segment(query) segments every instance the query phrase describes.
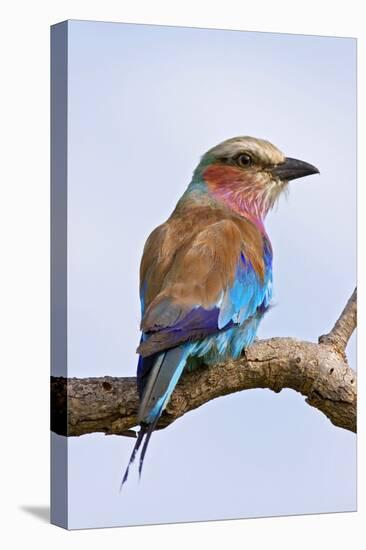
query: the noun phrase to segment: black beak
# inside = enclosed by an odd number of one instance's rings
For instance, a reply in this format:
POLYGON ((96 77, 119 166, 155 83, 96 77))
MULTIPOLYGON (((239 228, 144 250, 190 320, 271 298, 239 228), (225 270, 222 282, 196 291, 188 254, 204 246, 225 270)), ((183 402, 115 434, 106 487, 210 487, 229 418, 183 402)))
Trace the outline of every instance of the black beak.
POLYGON ((300 160, 291 158, 286 158, 284 162, 274 167, 271 171, 274 176, 280 178, 281 180, 288 181, 310 175, 319 173, 319 170, 314 166, 310 164, 300 160))

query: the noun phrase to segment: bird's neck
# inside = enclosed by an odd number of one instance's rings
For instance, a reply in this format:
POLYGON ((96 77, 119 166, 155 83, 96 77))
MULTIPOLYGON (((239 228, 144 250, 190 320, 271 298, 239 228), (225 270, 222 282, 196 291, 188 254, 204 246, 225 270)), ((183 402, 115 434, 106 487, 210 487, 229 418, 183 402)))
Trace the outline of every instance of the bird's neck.
POLYGON ((264 189, 260 181, 253 181, 243 180, 241 173, 237 169, 227 166, 211 165, 199 176, 195 176, 189 185, 183 199, 192 198, 197 201, 223 205, 242 217, 248 219, 258 227, 262 234, 265 234, 264 221, 267 214, 272 205, 267 194, 261 189, 264 189))

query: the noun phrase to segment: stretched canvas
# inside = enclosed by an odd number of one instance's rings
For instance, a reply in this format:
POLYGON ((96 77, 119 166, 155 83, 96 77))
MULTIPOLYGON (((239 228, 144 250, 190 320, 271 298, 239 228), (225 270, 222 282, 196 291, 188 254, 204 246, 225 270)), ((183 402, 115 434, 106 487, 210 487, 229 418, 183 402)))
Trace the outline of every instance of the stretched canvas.
POLYGON ((52 283, 51 463, 51 515, 53 524, 72 529, 355 511, 356 502, 356 40, 352 38, 297 35, 70 20, 51 27, 52 283))

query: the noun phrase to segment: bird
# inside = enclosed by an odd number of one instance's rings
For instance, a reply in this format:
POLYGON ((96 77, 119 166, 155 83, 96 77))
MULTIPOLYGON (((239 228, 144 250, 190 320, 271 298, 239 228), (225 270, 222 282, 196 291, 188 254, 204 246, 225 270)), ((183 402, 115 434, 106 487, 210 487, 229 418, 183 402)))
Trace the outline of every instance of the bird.
POLYGON ((138 423, 140 427, 132 453, 121 483, 121 488, 128 478, 129 470, 140 448, 139 471, 140 477, 150 438, 180 378, 185 371, 239 357, 254 341, 260 321, 271 306, 273 279, 273 249, 264 224, 266 216, 275 205, 292 180, 319 173, 316 167, 306 162, 286 156, 269 141, 248 136, 240 136, 228 139, 211 148, 202 156, 190 182, 168 219, 152 231, 145 244, 140 266, 141 336, 138 348, 137 387, 139 398, 138 423))

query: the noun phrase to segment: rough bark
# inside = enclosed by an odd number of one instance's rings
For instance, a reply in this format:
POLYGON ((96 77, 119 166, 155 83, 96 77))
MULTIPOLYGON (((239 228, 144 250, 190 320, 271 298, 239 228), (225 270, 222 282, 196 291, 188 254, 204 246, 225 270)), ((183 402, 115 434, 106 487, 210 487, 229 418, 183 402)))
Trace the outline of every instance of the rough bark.
MULTIPOLYGON (((335 426, 356 432, 357 389, 355 372, 349 367, 345 353, 346 345, 356 326, 356 289, 330 333, 319 338, 319 343, 300 341, 293 338, 275 338, 255 342, 240 359, 200 369, 185 374, 177 386, 165 412, 160 420, 158 428, 164 428, 186 413, 215 398, 239 391, 257 388, 267 388, 279 393, 283 388, 291 388, 306 397, 306 402, 326 415, 335 426)), ((59 434, 73 436, 96 432, 132 436, 136 436, 132 429, 136 424, 138 401, 135 378, 120 378, 107 376, 98 378, 51 378, 51 429, 59 434)))

